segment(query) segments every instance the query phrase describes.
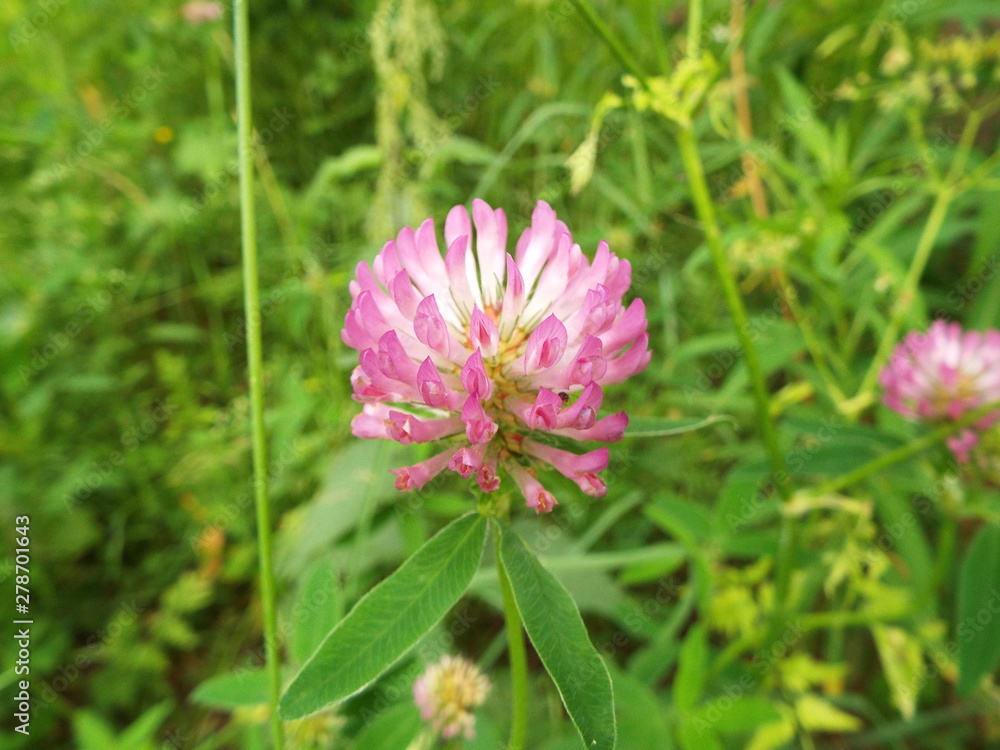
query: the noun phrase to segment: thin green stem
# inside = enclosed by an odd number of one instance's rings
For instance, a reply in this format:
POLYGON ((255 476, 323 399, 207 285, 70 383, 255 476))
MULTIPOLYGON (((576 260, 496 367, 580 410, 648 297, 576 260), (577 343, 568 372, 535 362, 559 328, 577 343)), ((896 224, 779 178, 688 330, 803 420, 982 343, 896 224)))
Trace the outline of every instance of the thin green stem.
POLYGON ((688 8, 686 56, 690 59, 696 59, 701 56, 701 38, 703 19, 702 0, 689 0, 688 8))
POLYGON ((971 411, 952 423, 942 426, 923 436, 864 464, 851 472, 821 484, 811 492, 817 495, 835 493, 855 484, 887 468, 918 454, 979 421, 988 414, 1000 410, 1000 402, 994 402, 971 411))
MULTIPOLYGON (((694 133, 690 126, 678 125, 675 134, 690 187, 692 199, 717 273, 750 379, 759 427, 774 480, 783 501, 788 501, 793 493, 789 474, 780 446, 776 428, 770 414, 770 400, 763 370, 753 341, 747 313, 726 253, 694 133)), ((778 605, 769 636, 773 639, 780 634, 791 607, 789 594, 797 547, 797 525, 787 514, 783 514, 779 536, 775 594, 778 605)), ((596 16, 586 0, 572 0, 576 6, 586 16, 597 33, 647 89, 646 79, 627 55, 623 56, 624 46, 596 16)), ((697 41, 701 28, 701 0, 692 0, 689 22, 689 42, 693 36, 697 41)), ((700 55, 700 49, 689 44, 687 52, 689 59, 700 55)))
POLYGON ((497 570, 501 588, 508 643, 508 651, 511 669, 512 693, 512 722, 508 750, 523 750, 527 731, 528 685, 528 674, 525 643, 522 625, 510 582, 502 564, 499 560, 497 570))
POLYGON ((259 569, 270 705, 269 719, 273 746, 277 750, 283 749, 283 729, 278 707, 281 690, 275 579, 272 556, 271 519, 267 479, 267 447, 264 417, 263 373, 259 284, 254 195, 254 178, 249 46, 249 28, 247 0, 234 0, 234 25, 241 229, 246 329, 253 453, 253 463, 259 561, 259 569))
POLYGON ((905 317, 910 310, 916 295, 917 287, 954 196, 951 188, 942 188, 937 195, 919 241, 915 254, 896 300, 888 325, 882 335, 881 342, 861 384, 857 397, 861 397, 874 389, 879 373, 889 356, 897 341, 898 334, 905 317))
POLYGON ((911 137, 916 145, 924 168, 935 182, 940 182, 941 176, 932 150, 927 139, 925 129, 915 108, 907 108, 906 117, 911 137))
POLYGON ((647 78, 645 74, 629 53, 624 44, 614 36, 610 30, 594 9, 588 0, 570 0, 591 27, 605 43, 625 68, 645 86, 647 78))
MULTIPOLYGON (((866 394, 873 391, 879 374, 896 343, 901 326, 916 297, 918 286, 951 204, 956 196, 958 176, 964 168, 982 120, 982 114, 973 111, 968 117, 947 175, 939 185, 936 196, 913 258, 898 295, 887 326, 875 355, 856 396, 860 404, 865 405, 871 400, 865 398, 866 394)), ((925 161, 932 158, 926 155, 925 161)))
MULTIPOLYGON (((676 137, 689 182, 692 196, 719 279, 750 379, 756 406, 757 419, 774 480, 782 500, 786 502, 792 497, 792 486, 784 457, 781 451, 776 428, 770 414, 770 403, 764 373, 750 331, 748 316, 724 247, 693 131, 683 127, 677 130, 676 137)), ((787 515, 782 515, 776 560, 775 600, 777 604, 768 635, 768 643, 779 637, 792 609, 790 590, 798 543, 798 525, 787 515)))
POLYGON ((831 369, 822 345, 805 311, 799 303, 797 290, 786 272, 782 269, 778 274, 778 278, 783 298, 788 306, 794 319, 802 334, 806 346, 831 399, 837 404, 843 402, 846 398, 837 384, 837 379, 831 369))
POLYGON ((751 382, 759 426, 767 454, 780 494, 786 499, 791 496, 790 479, 780 447, 776 429, 770 414, 770 403, 764 373, 752 338, 748 316, 724 247, 721 240, 721 234, 694 135, 690 128, 677 128, 676 137, 689 182, 692 197, 721 286, 751 382))

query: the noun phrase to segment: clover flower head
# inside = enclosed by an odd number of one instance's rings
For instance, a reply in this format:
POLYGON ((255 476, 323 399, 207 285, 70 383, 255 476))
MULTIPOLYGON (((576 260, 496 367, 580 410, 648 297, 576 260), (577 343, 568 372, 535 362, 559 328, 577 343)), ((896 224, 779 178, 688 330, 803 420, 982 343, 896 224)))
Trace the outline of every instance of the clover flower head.
POLYGON ((364 407, 351 426, 358 437, 390 439, 406 444, 445 441, 445 449, 419 464, 393 470, 400 491, 420 489, 446 468, 476 482, 485 493, 500 487, 502 466, 536 512, 550 512, 558 500, 538 481, 538 469, 547 464, 575 482, 587 494, 602 498, 607 488, 599 474, 609 463, 607 446, 580 455, 550 445, 549 435, 580 441, 614 442, 622 438, 628 419, 623 411, 598 419, 604 386, 621 382, 644 369, 650 361, 645 306, 639 298, 626 306, 622 299, 631 282, 631 266, 601 242, 591 263, 550 206, 539 200, 512 256, 507 250, 507 220, 504 212, 475 199, 471 218, 463 206, 451 208, 444 226, 445 254, 440 253, 433 220, 425 220, 417 229, 405 228, 384 246, 372 264, 360 263, 350 289, 353 300, 342 334, 345 343, 359 351, 359 364, 352 376, 354 396, 364 407))
MULTIPOLYGON (((1000 331, 964 331, 959 324, 936 320, 926 333, 912 332, 898 345, 880 376, 879 381, 884 390, 883 400, 888 407, 910 419, 937 423, 958 419, 970 411, 1000 399, 1000 331)), ((949 439, 948 444, 960 461, 965 462, 970 451, 978 442, 978 432, 1000 419, 1000 411, 986 416, 970 428, 949 439)))
POLYGON ((430 724, 446 740, 460 735, 470 739, 475 736, 473 710, 483 703, 490 689, 490 683, 476 665, 464 658, 445 655, 437 662, 428 666, 426 670, 413 684, 414 699, 422 719, 430 724))

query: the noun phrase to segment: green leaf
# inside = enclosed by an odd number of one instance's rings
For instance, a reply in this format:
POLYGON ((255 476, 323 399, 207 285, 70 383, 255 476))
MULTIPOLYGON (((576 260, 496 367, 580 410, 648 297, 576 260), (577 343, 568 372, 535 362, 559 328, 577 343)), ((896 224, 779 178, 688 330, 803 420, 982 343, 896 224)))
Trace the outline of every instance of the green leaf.
POLYGON ((961 569, 958 596, 958 617, 956 628, 959 647, 959 679, 957 684, 958 694, 967 695, 977 686, 983 676, 993 671, 1000 660, 1000 593, 997 583, 1000 579, 1000 526, 988 525, 982 528, 969 549, 961 569))
POLYGON ((611 750, 617 741, 612 685, 608 670, 592 644, 576 605, 566 590, 541 564, 509 526, 499 522, 499 558, 508 576, 525 629, 540 659, 556 685, 568 713, 588 750, 611 750))
POLYGON ((141 747, 147 747, 152 748, 157 746, 156 739, 157 731, 162 723, 166 720, 173 708, 171 701, 165 701, 155 705, 140 715, 121 735, 119 739, 120 746, 130 750, 141 747))
POLYGON ((366 719, 366 725, 357 737, 353 746, 355 750, 406 750, 420 732, 423 726, 417 708, 411 701, 390 707, 373 719, 366 719))
POLYGON ((806 693, 795 700, 795 710, 799 723, 803 729, 809 732, 821 732, 838 733, 858 731, 863 724, 859 718, 840 709, 827 700, 817 695, 806 693))
POLYGON ((634 417, 630 418, 624 437, 629 438, 640 438, 673 436, 697 430, 721 422, 728 422, 735 423, 736 419, 725 415, 713 415, 703 418, 692 418, 672 419, 652 417, 634 417))
POLYGON ((112 750, 119 746, 113 730, 107 722, 95 712, 84 710, 79 710, 73 716, 73 724, 76 740, 81 750, 112 750))
POLYGON ((612 667, 614 692, 617 697, 616 703, 619 731, 618 743, 621 750, 648 750, 653 747, 659 750, 673 750, 669 726, 654 691, 632 676, 612 667))
POLYGON ((694 708, 698 701, 704 688, 708 665, 708 645, 704 630, 700 625, 692 628, 686 636, 680 653, 678 669, 673 688, 673 697, 678 710, 683 712, 694 708))
POLYGON ((786 110, 795 115, 787 119, 790 128, 811 153, 815 160, 822 168, 822 174, 827 177, 831 176, 834 170, 833 157, 834 150, 830 132, 815 115, 820 102, 807 92, 791 73, 784 69, 778 69, 777 74, 786 110))
POLYGON ((905 719, 911 719, 915 715, 917 699, 923 681, 924 663, 924 655, 919 640, 904 629, 885 625, 872 625, 871 630, 887 682, 889 683, 893 702, 905 719))
POLYGON ((680 743, 684 750, 724 750, 724 747, 716 733, 711 728, 707 728, 690 716, 685 714, 680 717, 678 731, 680 743))
POLYGON ((392 575, 369 592, 327 636, 287 689, 280 703, 281 714, 288 719, 300 718, 351 696, 366 687, 400 658, 447 613, 468 587, 479 565, 486 537, 486 519, 474 512, 453 522, 425 544, 392 575))
POLYGON ((746 750, 776 750, 785 746, 795 737, 795 722, 790 718, 786 717, 779 720, 761 725, 754 734, 746 750))
POLYGON ((343 616, 343 594, 333 568, 328 561, 320 561, 310 568, 303 583, 292 615, 293 621, 293 628, 291 636, 291 651, 298 665, 306 662, 324 638, 343 616))
POLYGON ((247 669, 215 676, 200 684, 191 695, 191 700, 205 706, 227 710, 268 704, 269 699, 268 694, 268 677, 264 669, 247 669))
POLYGON ((655 499, 654 503, 645 508, 646 515, 663 529, 686 544, 697 545, 703 540, 709 537, 711 530, 711 517, 708 509, 703 506, 669 493, 655 499))
POLYGON ((287 531, 279 536, 276 548, 277 568, 283 576, 298 579, 313 562, 328 551, 332 545, 355 527, 367 508, 371 508, 375 500, 399 494, 393 488, 393 477, 388 469, 397 459, 394 446, 387 441, 353 441, 334 458, 323 486, 314 499, 289 513, 283 524, 287 531))
POLYGON ((747 695, 731 699, 728 694, 718 697, 701 707, 698 713, 699 717, 712 724, 717 732, 724 734, 741 734, 751 732, 763 724, 782 719, 781 715, 776 706, 763 696, 747 695), (719 712, 717 719, 714 712, 719 712))

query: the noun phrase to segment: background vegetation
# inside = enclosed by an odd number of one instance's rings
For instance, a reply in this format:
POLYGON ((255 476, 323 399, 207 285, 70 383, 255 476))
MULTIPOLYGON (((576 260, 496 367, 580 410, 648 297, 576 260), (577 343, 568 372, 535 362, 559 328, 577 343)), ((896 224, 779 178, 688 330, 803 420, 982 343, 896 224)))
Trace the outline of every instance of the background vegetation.
MULTIPOLYGON (((970 559, 970 543, 1000 522, 997 466, 959 467, 940 446, 846 491, 802 499, 792 596, 801 615, 775 639, 766 632, 774 599, 779 508, 754 419, 746 372, 693 211, 679 154, 663 117, 635 105, 621 67, 566 0, 328 2, 258 0, 251 7, 270 474, 277 509, 281 628, 289 664, 298 664, 344 610, 474 498, 457 477, 414 495, 396 494, 386 469, 416 460, 416 449, 351 439, 349 374, 357 358, 339 339, 354 267, 400 228, 479 197, 507 210, 513 234, 525 227, 536 199, 550 201, 589 253, 603 237, 634 265, 633 290, 648 306, 655 359, 645 374, 610 392, 606 408, 627 408, 634 417, 730 417, 676 439, 633 439, 613 448, 608 497, 591 502, 567 482, 551 517, 521 516, 520 529, 573 594, 616 680, 622 748, 802 747, 977 748, 1000 742, 1000 690, 992 676, 1000 618, 975 619, 990 602, 961 599, 963 580, 1000 580, 992 536, 970 559), (958 660, 983 666, 970 682, 958 660)), ((12 591, 13 517, 31 515, 34 709, 31 738, 5 732, 5 747, 262 748, 261 682, 251 675, 243 700, 220 699, 204 681, 235 669, 257 676, 263 659, 251 495, 229 21, 189 25, 175 3, 104 0, 83 4, 4 2, 0 132, 0 508, 4 591, 12 591)), ((786 462, 802 485, 843 473, 918 436, 921 430, 881 407, 871 374, 884 342, 940 316, 980 329, 1000 325, 1000 224, 996 216, 1000 35, 995 4, 986 0, 788 0, 750 4, 742 38, 728 2, 709 1, 695 30, 707 56, 707 97, 694 122, 725 244, 751 311, 750 332, 761 351, 786 462), (741 130, 731 62, 744 49, 753 131, 741 130)), ((409 690, 425 659, 446 649, 466 653, 487 670, 506 661, 495 577, 484 571, 459 609, 407 662, 346 706, 290 727, 297 747, 405 748, 416 721, 409 690)), ((689 22, 683 3, 599 3, 598 9, 644 69, 676 83, 689 22)), ((535 668, 530 748, 577 747, 550 682, 535 668)), ((473 747, 494 748, 506 732, 505 670, 497 668, 473 747)), ((12 690, 14 645, 5 637, 0 687, 12 690)))

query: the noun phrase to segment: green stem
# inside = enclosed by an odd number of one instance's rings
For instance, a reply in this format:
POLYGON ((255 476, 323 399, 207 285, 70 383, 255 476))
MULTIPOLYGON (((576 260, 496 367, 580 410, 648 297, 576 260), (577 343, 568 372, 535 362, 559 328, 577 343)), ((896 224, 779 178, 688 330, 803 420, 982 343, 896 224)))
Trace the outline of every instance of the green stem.
MULTIPOLYGON (((693 131, 688 127, 679 127, 676 137, 690 185, 691 193, 720 282, 735 332, 741 348, 752 386, 758 423, 773 477, 782 500, 786 502, 792 497, 792 485, 778 439, 776 428, 770 414, 770 403, 764 373, 751 337, 748 316, 724 247, 693 131)), ((768 635, 768 644, 780 636, 792 609, 790 591, 798 544, 798 525, 788 514, 782 514, 776 557, 775 609, 768 635)))
POLYGON ((905 317, 912 307, 916 294, 917 287, 954 196, 951 188, 943 187, 937 194, 926 224, 922 233, 913 259, 898 295, 888 324, 882 335, 880 344, 858 392, 858 397, 873 391, 880 372, 897 342, 898 334, 905 317))
POLYGON ((275 580, 272 557, 271 518, 267 479, 267 448, 264 418, 263 372, 258 267, 254 197, 254 184, 249 45, 248 0, 235 0, 233 9, 234 25, 241 229, 247 349, 253 453, 253 463, 259 558, 259 569, 270 705, 269 719, 273 746, 277 750, 283 749, 283 729, 278 707, 281 689, 275 580))
POLYGON ((859 482, 891 466, 918 454, 979 421, 988 414, 1000 410, 1000 402, 995 402, 975 409, 954 422, 943 426, 921 437, 864 464, 851 472, 821 484, 811 492, 817 495, 835 493, 859 482))
POLYGON ((837 384, 837 380, 828 363, 825 351, 806 313, 798 301, 798 294, 791 280, 782 269, 778 275, 782 295, 794 319, 802 334, 807 348, 830 398, 838 405, 845 400, 845 396, 837 384))
POLYGON ((597 14, 588 0, 570 0, 591 27, 605 43, 626 69, 645 86, 647 80, 646 76, 622 43, 615 37, 601 18, 597 14))
POLYGON ((702 0, 690 0, 688 9, 687 32, 686 57, 693 60, 701 56, 701 38, 703 19, 702 4, 702 0))
POLYGON ((751 329, 745 307, 721 240, 721 234, 710 195, 702 163, 691 128, 680 127, 676 132, 676 137, 689 182, 692 197, 721 286, 751 382, 759 426, 769 461, 780 493, 785 500, 791 496, 790 479, 780 447, 776 429, 770 415, 770 403, 764 373, 750 333, 751 329))
MULTIPOLYGON (((916 297, 918 285, 952 202, 956 196, 958 177, 964 168, 982 120, 981 112, 972 112, 967 119, 947 175, 939 185, 931 211, 921 236, 913 259, 899 293, 888 324, 874 358, 863 380, 857 396, 859 403, 866 405, 869 400, 863 397, 874 390, 879 373, 896 343, 900 328, 916 297)), ((933 165, 932 156, 925 156, 925 161, 933 165)))
POLYGON ((525 641, 520 617, 507 574, 498 557, 498 565, 497 569, 503 601, 503 608, 506 626, 511 673, 512 689, 512 722, 508 750, 523 750, 527 731, 528 685, 528 676, 525 641))
MULTIPOLYGON (((674 131, 687 176, 693 201, 723 292, 751 382, 759 427, 774 480, 783 501, 788 501, 793 493, 789 475, 770 413, 770 402, 764 373, 751 336, 747 313, 725 250, 697 144, 691 126, 680 125, 674 131)), ((797 546, 797 523, 787 514, 783 514, 778 547, 775 597, 778 603, 769 638, 777 637, 784 626, 791 607, 789 593, 797 546)), ((571 0, 589 20, 593 28, 624 64, 647 88, 646 79, 626 54, 622 44, 596 16, 586 0, 571 0)), ((688 39, 699 39, 701 20, 700 0, 692 0, 688 39)), ((701 53, 699 48, 688 44, 687 55, 692 59, 701 53)))

